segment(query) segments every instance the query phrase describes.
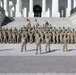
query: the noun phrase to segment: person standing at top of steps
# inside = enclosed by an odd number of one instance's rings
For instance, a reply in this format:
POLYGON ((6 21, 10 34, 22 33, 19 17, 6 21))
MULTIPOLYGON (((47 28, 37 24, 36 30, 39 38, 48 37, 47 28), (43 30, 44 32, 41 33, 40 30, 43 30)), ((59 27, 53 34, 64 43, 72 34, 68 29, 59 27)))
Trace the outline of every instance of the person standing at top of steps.
POLYGON ((45 26, 48 26, 49 24, 49 22, 45 20, 45 26))

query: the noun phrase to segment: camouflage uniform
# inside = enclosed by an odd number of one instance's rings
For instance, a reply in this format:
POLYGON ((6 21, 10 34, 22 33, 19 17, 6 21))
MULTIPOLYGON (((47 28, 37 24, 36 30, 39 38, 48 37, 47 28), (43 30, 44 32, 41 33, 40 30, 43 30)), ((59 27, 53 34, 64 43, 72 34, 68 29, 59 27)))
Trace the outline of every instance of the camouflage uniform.
POLYGON ((30 43, 33 43, 33 35, 31 31, 30 34, 30 43))
POLYGON ((35 42, 36 44, 36 55, 38 52, 38 47, 40 50, 40 55, 41 53, 41 37, 37 37, 35 42))
POLYGON ((26 50, 26 36, 24 35, 22 35, 21 40, 21 52, 23 52, 23 48, 25 47, 25 52, 26 50))
POLYGON ((53 33, 53 44, 55 44, 56 40, 55 41, 56 34, 54 30, 53 29, 52 35, 53 33))
POLYGON ((0 43, 2 43, 2 31, 0 29, 0 43))
POLYGON ((16 43, 16 35, 14 31, 13 30, 12 37, 12 43, 16 43))
POLYGON ((60 34, 60 44, 64 43, 63 42, 63 32, 64 34, 63 30, 60 34))
POLYGON ((45 40, 45 42, 46 48, 45 48, 47 52, 47 48, 49 48, 49 53, 50 51, 50 40, 48 36, 45 40))
POLYGON ((3 35, 3 42, 6 43, 7 42, 7 38, 6 31, 4 29, 2 33, 3 35))
POLYGON ((70 34, 70 38, 71 40, 70 39, 72 45, 73 43, 73 31, 71 31, 70 34))
POLYGON ((48 34, 48 36, 51 44, 52 42, 52 33, 51 30, 48 34))
POLYGON ((68 49, 68 44, 67 46, 68 42, 67 33, 65 33, 67 32, 63 33, 63 51, 67 51, 68 49))

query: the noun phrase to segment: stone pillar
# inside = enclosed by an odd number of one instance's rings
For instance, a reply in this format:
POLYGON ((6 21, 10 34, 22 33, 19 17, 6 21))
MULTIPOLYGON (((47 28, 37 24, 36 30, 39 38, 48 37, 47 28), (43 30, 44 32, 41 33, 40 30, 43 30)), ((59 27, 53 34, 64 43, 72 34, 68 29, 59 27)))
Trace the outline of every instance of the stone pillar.
POLYGON ((0 5, 2 8, 2 0, 0 1, 0 5))
POLYGON ((60 17, 59 8, 59 0, 52 0, 52 17, 60 17))
POLYGON ((21 14, 22 4, 22 0, 15 0, 17 1, 16 8, 16 12, 15 16, 17 17, 21 17, 22 15, 21 14))
POLYGON ((70 16, 71 6, 71 0, 67 0, 67 4, 66 13, 66 17, 69 17, 70 16))
POLYGON ((46 0, 42 0, 42 17, 46 17, 46 0))
POLYGON ((34 17, 33 6, 33 0, 29 0, 29 17, 34 17))
POLYGON ((73 8, 75 8, 76 6, 76 0, 73 0, 73 8))
POLYGON ((8 0, 4 0, 4 5, 5 15, 8 16, 8 0))

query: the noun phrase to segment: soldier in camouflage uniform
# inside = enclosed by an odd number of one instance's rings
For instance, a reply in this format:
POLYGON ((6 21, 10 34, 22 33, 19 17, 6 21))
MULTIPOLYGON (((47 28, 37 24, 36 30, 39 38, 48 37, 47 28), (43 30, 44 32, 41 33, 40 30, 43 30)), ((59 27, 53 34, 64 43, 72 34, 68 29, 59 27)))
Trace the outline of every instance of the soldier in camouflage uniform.
POLYGON ((59 44, 59 32, 60 31, 56 30, 56 43, 59 44))
POLYGON ((63 31, 61 32, 60 33, 60 44, 64 43, 63 42, 63 35, 64 31, 63 31))
POLYGON ((63 51, 67 51, 68 49, 68 44, 67 46, 68 42, 67 33, 66 30, 63 34, 63 51))
POLYGON ((56 34, 54 30, 52 31, 53 37, 53 44, 55 44, 56 40, 55 41, 56 34))
POLYGON ((31 31, 29 35, 30 35, 30 44, 33 43, 33 35, 31 31))
POLYGON ((7 43, 7 38, 6 31, 4 30, 2 31, 3 37, 3 42, 6 43, 7 43))
POLYGON ((37 30, 35 33, 35 37, 36 49, 36 55, 38 52, 38 47, 40 51, 40 55, 41 53, 41 38, 39 33, 38 32, 37 30))
POLYGON ((45 50, 47 53, 47 49, 48 47, 50 53, 50 40, 48 36, 45 40, 46 49, 45 47, 46 50, 45 50))
POLYGON ((76 44, 76 32, 75 30, 74 36, 74 40, 75 42, 74 43, 76 44))
POLYGON ((73 31, 71 31, 70 34, 70 39, 72 45, 73 43, 73 31))
POLYGON ((42 42, 43 43, 44 43, 44 39, 45 35, 43 31, 41 31, 40 34, 42 42))
POLYGON ((23 52, 23 48, 25 47, 25 52, 26 50, 26 38, 27 40, 26 35, 22 34, 21 41, 21 52, 23 52))
POLYGON ((8 32, 8 42, 11 43, 12 43, 12 33, 10 29, 8 32))
POLYGON ((70 39, 71 41, 70 36, 70 31, 67 31, 67 32, 68 44, 70 44, 70 39))
POLYGON ((16 34, 13 30, 12 35, 12 43, 16 43, 16 34))
POLYGON ((0 43, 2 43, 2 30, 0 30, 0 43))
POLYGON ((51 31, 48 32, 48 36, 49 38, 51 44, 52 42, 52 36, 53 36, 51 31))

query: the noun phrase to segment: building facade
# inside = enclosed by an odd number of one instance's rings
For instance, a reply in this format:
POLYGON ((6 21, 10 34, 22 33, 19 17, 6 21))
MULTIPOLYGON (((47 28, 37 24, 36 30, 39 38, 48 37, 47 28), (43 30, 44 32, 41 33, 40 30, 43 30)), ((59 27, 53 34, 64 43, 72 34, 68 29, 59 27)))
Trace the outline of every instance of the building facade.
POLYGON ((76 0, 0 0, 0 6, 5 10, 5 14, 8 16, 13 17, 66 17, 70 16, 71 10, 75 8, 76 6, 76 0))

